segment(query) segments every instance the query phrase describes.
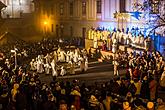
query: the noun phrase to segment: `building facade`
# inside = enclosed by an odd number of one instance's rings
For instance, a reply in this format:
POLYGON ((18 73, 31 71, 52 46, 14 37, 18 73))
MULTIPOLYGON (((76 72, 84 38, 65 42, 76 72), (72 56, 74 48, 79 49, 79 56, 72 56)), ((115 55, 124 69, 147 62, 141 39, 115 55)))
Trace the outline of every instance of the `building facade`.
POLYGON ((22 14, 25 13, 30 13, 34 11, 34 6, 32 0, 0 0, 3 4, 4 3, 7 7, 1 11, 3 12, 1 13, 3 18, 18 18, 22 17, 22 14))
POLYGON ((132 17, 126 18, 122 17, 117 19, 115 18, 114 17, 115 12, 130 12, 134 11, 133 8, 133 4, 136 2, 142 3, 145 1, 143 0, 48 0, 34 0, 35 6, 36 23, 37 29, 41 32, 45 34, 50 34, 59 37, 85 37, 88 30, 92 27, 99 27, 112 28, 110 29, 117 28, 122 29, 122 28, 142 26, 144 23, 143 19, 139 20, 136 19, 132 17))

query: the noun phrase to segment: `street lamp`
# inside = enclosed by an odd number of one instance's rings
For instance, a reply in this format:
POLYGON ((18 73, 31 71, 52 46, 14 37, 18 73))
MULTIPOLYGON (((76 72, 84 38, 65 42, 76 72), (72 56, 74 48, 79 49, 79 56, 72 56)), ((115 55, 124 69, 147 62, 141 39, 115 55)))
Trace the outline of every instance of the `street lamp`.
POLYGON ((47 25, 49 23, 46 21, 44 21, 44 25, 47 25))

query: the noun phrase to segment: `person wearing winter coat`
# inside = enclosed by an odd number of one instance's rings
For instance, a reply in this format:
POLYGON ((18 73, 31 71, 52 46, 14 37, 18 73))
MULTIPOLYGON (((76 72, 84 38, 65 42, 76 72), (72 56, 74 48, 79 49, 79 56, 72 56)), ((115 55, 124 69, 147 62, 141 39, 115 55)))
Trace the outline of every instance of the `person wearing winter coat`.
POLYGON ((157 82, 158 81, 154 80, 155 79, 151 77, 150 80, 149 84, 150 92, 150 100, 155 100, 155 96, 156 98, 155 94, 156 95, 157 86, 157 82))
POLYGON ((141 88, 140 94, 141 98, 145 99, 149 99, 150 97, 150 92, 149 83, 146 75, 143 79, 142 83, 141 88))
POLYGON ((164 72, 163 72, 159 81, 160 85, 164 91, 165 89, 165 66, 164 68, 164 72))

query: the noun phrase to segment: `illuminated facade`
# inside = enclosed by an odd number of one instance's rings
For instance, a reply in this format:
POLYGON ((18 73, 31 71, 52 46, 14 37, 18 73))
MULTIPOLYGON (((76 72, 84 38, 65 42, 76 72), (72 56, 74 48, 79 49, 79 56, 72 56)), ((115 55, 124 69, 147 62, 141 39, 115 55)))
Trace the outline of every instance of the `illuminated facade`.
POLYGON ((137 1, 142 4, 144 0, 48 0, 39 0, 41 1, 35 0, 35 7, 37 20, 38 24, 37 25, 40 30, 40 31, 45 32, 45 31, 50 34, 54 34, 55 36, 62 37, 68 37, 72 36, 77 37, 85 37, 86 31, 90 29, 92 27, 97 27, 99 26, 107 28, 112 28, 116 27, 121 29, 123 28, 136 26, 145 24, 143 20, 137 20, 131 17, 129 18, 114 19, 114 14, 116 11, 119 12, 123 12, 127 11, 128 12, 132 12, 133 3, 137 1), (49 24, 45 25, 43 24, 44 20, 48 20, 49 24))
POLYGON ((33 12, 34 8, 34 6, 32 0, 0 0, 0 1, 6 5, 7 6, 6 8, 2 10, 2 17, 5 18, 18 18, 22 17, 22 14, 25 13, 29 13, 33 12))

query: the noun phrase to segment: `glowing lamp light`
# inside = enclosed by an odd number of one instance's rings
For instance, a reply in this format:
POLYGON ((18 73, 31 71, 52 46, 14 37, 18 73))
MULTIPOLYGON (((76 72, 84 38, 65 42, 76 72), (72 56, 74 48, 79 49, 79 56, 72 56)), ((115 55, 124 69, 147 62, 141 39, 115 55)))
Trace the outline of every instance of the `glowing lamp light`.
POLYGON ((44 21, 44 25, 47 25, 49 23, 46 21, 44 21))

